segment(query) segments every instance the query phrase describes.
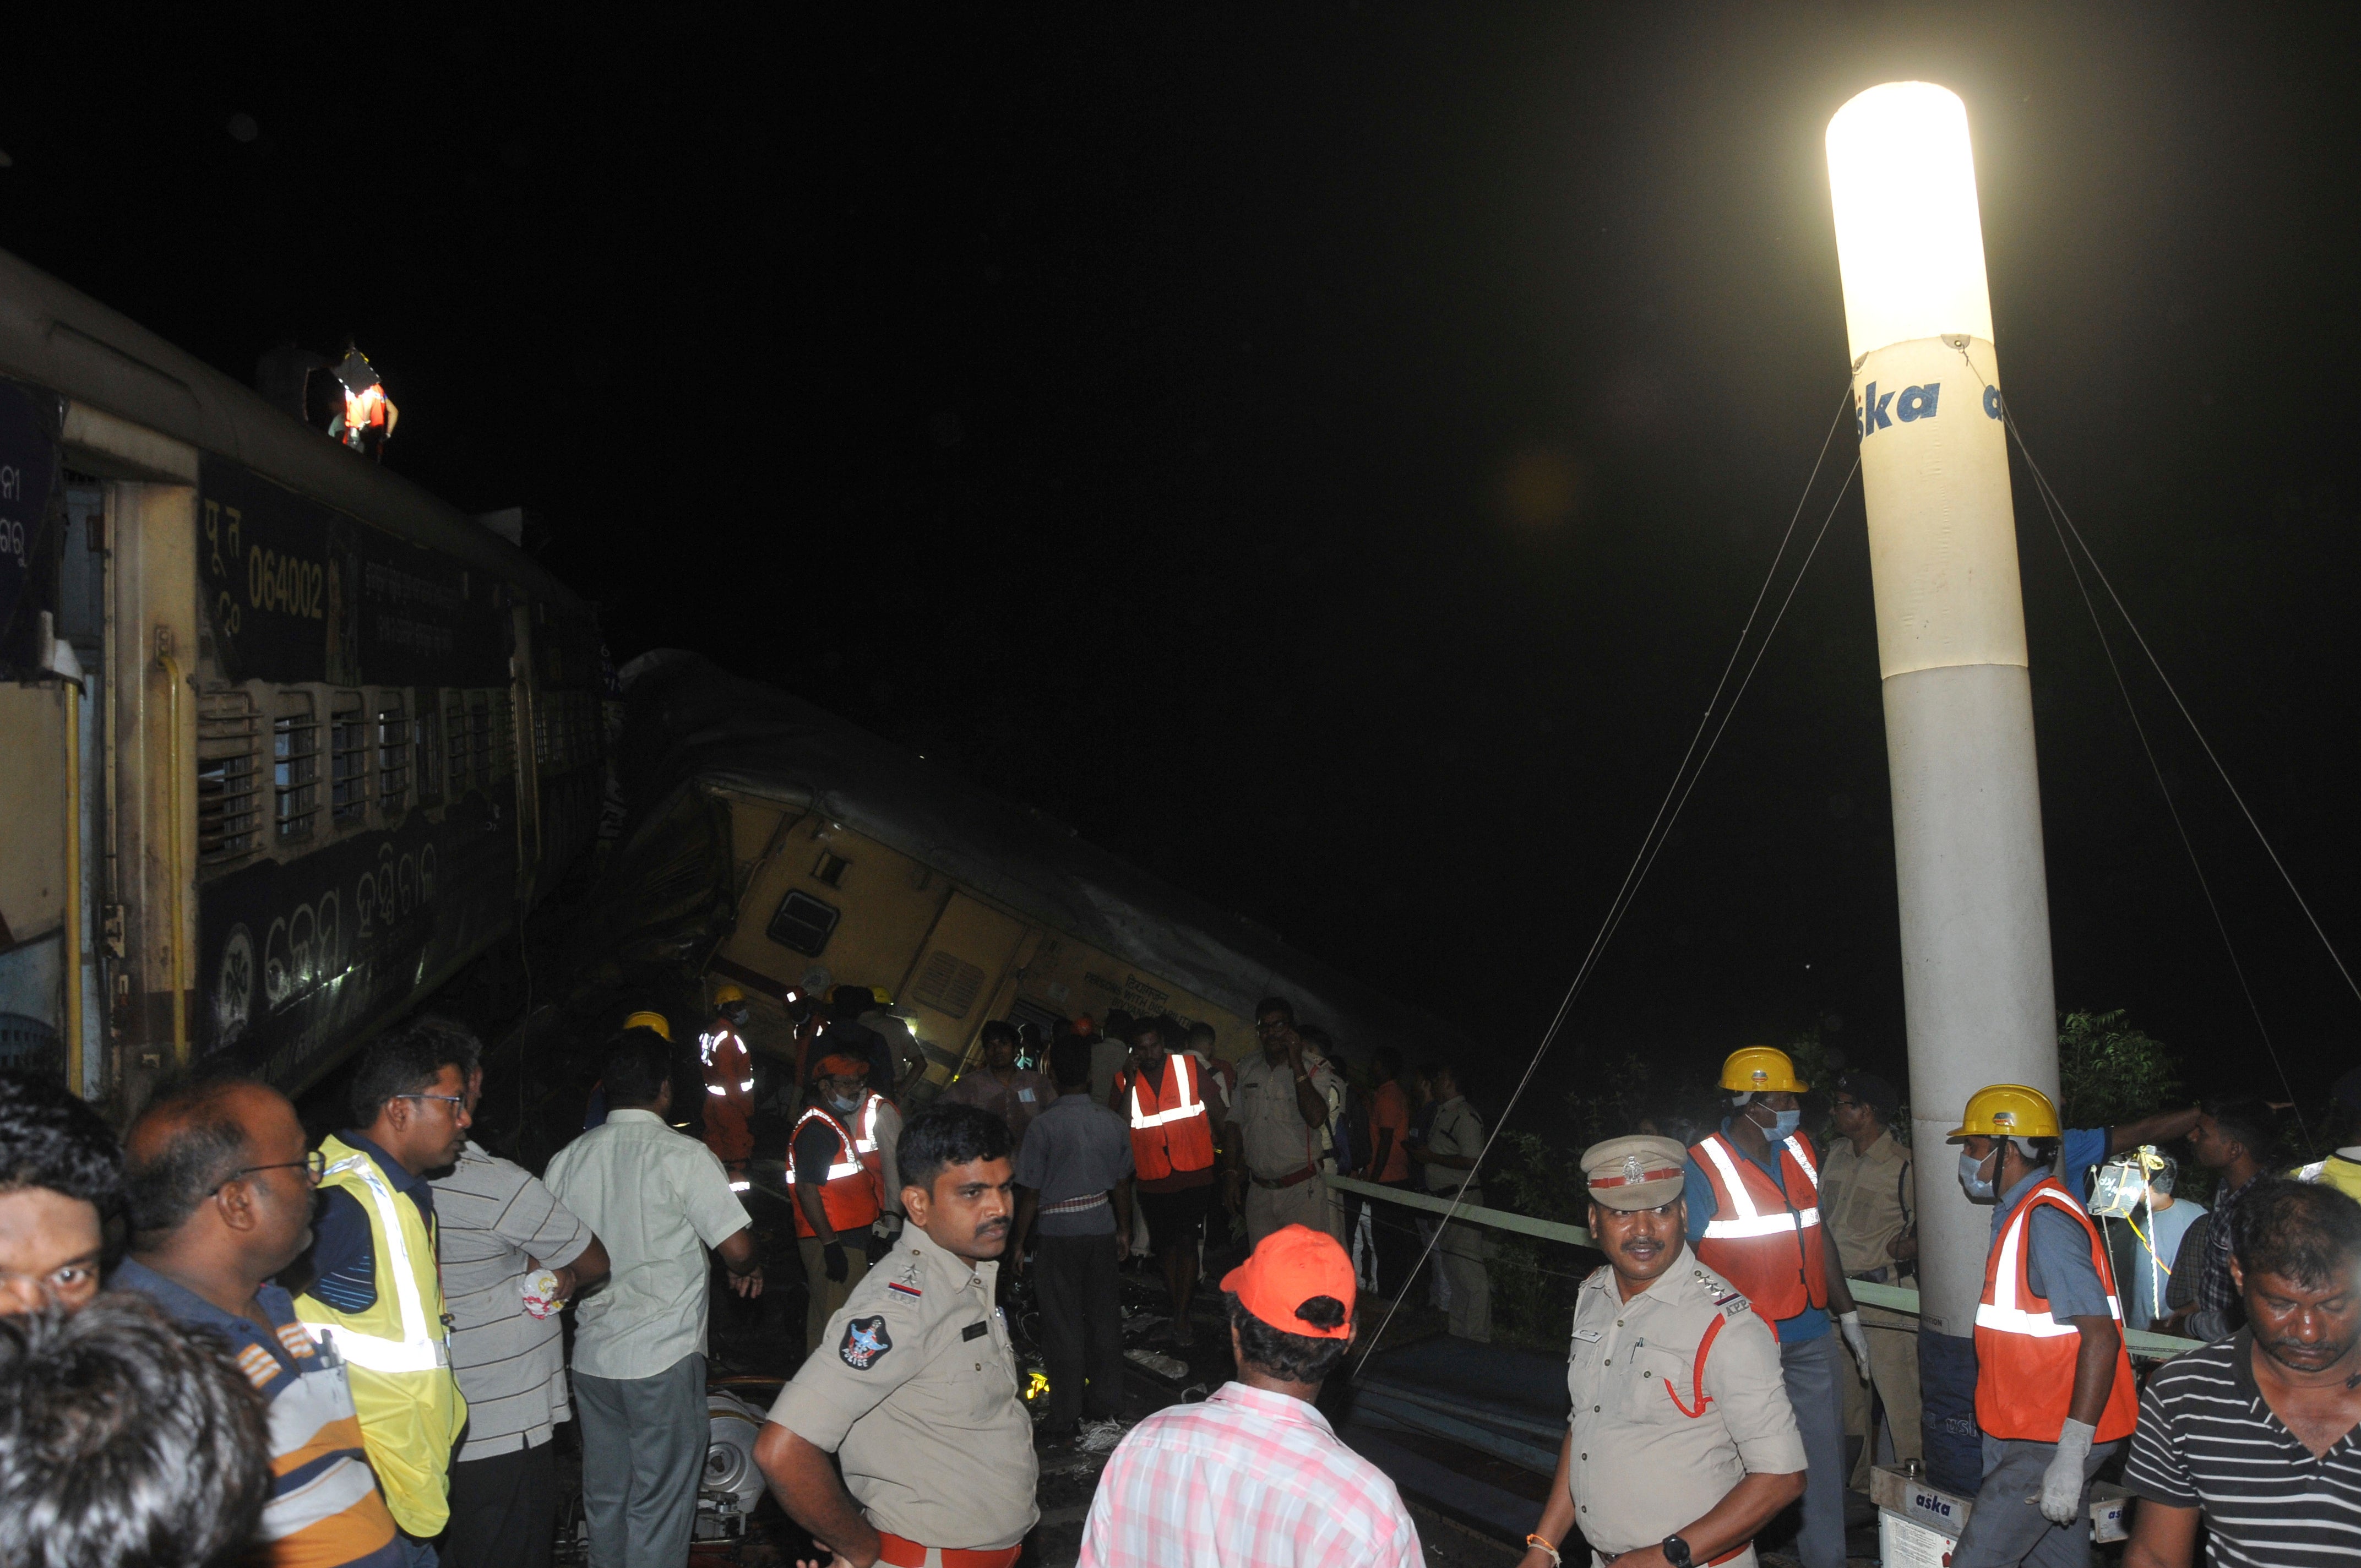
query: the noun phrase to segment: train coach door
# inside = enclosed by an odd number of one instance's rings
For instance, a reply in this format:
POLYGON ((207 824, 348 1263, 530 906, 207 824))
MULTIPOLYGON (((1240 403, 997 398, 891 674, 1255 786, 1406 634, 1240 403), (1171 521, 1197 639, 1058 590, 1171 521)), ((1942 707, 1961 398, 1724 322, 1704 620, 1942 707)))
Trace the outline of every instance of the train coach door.
POLYGON ((946 902, 895 999, 917 1013, 920 1021, 916 1034, 958 1058, 981 1029, 1032 933, 1022 921, 955 890, 946 902))

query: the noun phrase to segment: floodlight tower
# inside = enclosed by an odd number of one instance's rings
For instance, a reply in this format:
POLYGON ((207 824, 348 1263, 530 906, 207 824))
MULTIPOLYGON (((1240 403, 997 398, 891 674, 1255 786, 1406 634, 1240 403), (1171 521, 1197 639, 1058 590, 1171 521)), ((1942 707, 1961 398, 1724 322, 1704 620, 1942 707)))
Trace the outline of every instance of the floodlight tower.
POLYGON ((1872 88, 1849 101, 1829 122, 1826 140, 1860 432, 1894 814, 1914 1140, 1919 1155, 1921 1334, 1971 1335, 1988 1243, 1989 1213, 1970 1204, 1950 1174, 1945 1137, 1974 1089, 1997 1080, 2059 1089, 2051 951, 2027 653, 1997 367, 1967 114, 1960 99, 1939 85, 1900 82, 1872 88))

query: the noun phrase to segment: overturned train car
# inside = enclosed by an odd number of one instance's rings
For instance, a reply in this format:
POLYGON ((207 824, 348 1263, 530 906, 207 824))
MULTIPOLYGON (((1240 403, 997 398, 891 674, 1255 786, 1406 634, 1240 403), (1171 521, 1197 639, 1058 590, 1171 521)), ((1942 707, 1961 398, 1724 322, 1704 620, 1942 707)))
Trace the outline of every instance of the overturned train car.
POLYGON ((708 988, 733 981, 756 1001, 755 1042, 782 1039, 785 999, 849 983, 888 991, 929 1059, 923 1096, 949 1082, 975 1050, 983 1024, 998 1018, 1038 1025, 1118 1009, 1212 1025, 1221 1055, 1235 1060, 1254 1047, 1252 1007, 1265 994, 1287 995, 1302 1019, 1327 1026, 1351 1058, 1389 1042, 1411 1059, 1464 1044, 1446 1025, 1287 946, 1272 934, 1130 866, 1043 814, 1004 801, 799 698, 729 674, 691 653, 648 654, 622 670, 626 716, 616 761, 633 815, 598 898, 601 950, 702 973, 708 988))
POLYGON ((221 1053, 296 1091, 428 992, 491 956, 596 830, 605 777, 599 652, 591 609, 487 527, 335 443, 154 334, 11 257, 0 253, 0 1060, 60 1069, 86 1099, 118 1099, 149 1072, 221 1053))

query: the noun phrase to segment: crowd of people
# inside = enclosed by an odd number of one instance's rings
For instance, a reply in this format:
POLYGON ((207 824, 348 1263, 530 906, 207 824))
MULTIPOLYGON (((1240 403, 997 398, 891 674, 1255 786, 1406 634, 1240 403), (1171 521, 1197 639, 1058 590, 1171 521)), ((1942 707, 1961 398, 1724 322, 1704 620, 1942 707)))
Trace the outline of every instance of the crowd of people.
MULTIPOLYGON (((121 1131, 44 1080, 0 1073, 0 1562, 33 1566, 266 1563, 283 1568, 528 1568, 549 1560, 560 1509, 555 1430, 577 1422, 589 1560, 602 1568, 685 1563, 709 1438, 706 1354, 713 1282, 752 1299, 767 1282, 745 1202, 757 1150, 745 998, 724 987, 698 1042, 702 1137, 677 1130, 681 1058, 661 1014, 636 1014, 603 1047, 591 1123, 535 1176, 469 1137, 484 1083, 478 1040, 447 1019, 420 1018, 371 1042, 352 1075, 341 1129, 314 1142, 276 1089, 230 1077, 166 1084, 121 1131)), ((1417 1530, 1391 1480, 1341 1440, 1316 1401, 1370 1325, 1364 1308, 1412 1291, 1424 1255, 1451 1334, 1490 1337, 1481 1121, 1447 1062, 1414 1069, 1382 1049, 1357 1070, 1281 997, 1255 1009, 1257 1049, 1227 1061, 1210 1033, 1166 1016, 1076 1020, 1044 1041, 991 1024, 976 1063, 929 1104, 903 1109, 924 1058, 892 1038, 880 998, 840 996, 794 1040, 799 1093, 783 1163, 810 1300, 802 1363, 770 1409, 753 1454, 778 1503, 837 1566, 1012 1568, 1037 1523, 1040 1455, 1064 1443, 1105 1458, 1080 1547, 1096 1568, 1287 1568, 1423 1563, 1417 1530), (1208 1234, 1243 1258, 1215 1283, 1233 1376, 1205 1398, 1126 1422, 1121 1268, 1144 1251, 1176 1350, 1190 1350, 1208 1234), (1031 1277, 1049 1392, 1030 1408, 1002 1302, 1004 1273, 1031 1277)), ((2334 1153, 2274 1174, 2273 1107, 2226 1098, 2104 1128, 2067 1128, 2040 1091, 1993 1084, 1958 1108, 1956 1180, 1993 1212, 1965 1395, 1910 1314, 1854 1297, 1907 1281, 1919 1257, 1916 1174, 1894 1084, 1860 1071, 1824 1086, 1830 1146, 1803 1130, 1806 1085, 1784 1053, 1756 1046, 1724 1062, 1718 1118, 1605 1139, 1580 1157, 1598 1267, 1572 1293, 1568 1428, 1522 1568, 1557 1568, 1579 1550, 1622 1568, 1750 1567, 1758 1533, 1798 1505, 1805 1568, 1841 1568, 1846 1495, 1872 1462, 1912 1464, 1973 1500, 1953 1568, 2087 1563, 2090 1485, 2114 1465, 2137 1499, 2128 1563, 2184 1568, 2204 1537, 2214 1562, 2307 1563, 2353 1553, 2361 1480, 2361 1069, 2338 1081, 2334 1153), (2139 1377, 2124 1331, 2147 1324, 2204 1343, 2139 1377), (2155 1146, 2181 1140, 2216 1179, 2209 1205, 2176 1194, 2179 1168, 2155 1146), (2130 1257, 2092 1216, 2130 1202, 2130 1257)))

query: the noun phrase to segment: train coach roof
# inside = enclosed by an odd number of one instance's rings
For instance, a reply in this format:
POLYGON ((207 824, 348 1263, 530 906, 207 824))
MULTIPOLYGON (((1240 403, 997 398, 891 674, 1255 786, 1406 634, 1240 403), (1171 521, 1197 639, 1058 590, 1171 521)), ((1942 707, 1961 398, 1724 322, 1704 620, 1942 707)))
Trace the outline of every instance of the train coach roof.
POLYGON ((633 816, 630 832, 660 817, 679 790, 696 784, 730 788, 818 811, 1022 913, 1246 1017, 1265 994, 1286 995, 1303 1021, 1329 1027, 1355 1059, 1378 1044, 1392 1044, 1412 1061, 1431 1053, 1460 1056, 1468 1043, 1458 1030, 1290 947, 1268 931, 1132 866, 1039 812, 1001 799, 798 697, 730 674, 694 653, 664 649, 624 666, 627 721, 616 756, 633 816))
POLYGON ((133 322, 7 253, 0 250, 0 371, 60 392, 78 403, 234 460, 318 501, 486 570, 524 583, 537 595, 577 609, 588 608, 540 565, 457 509, 277 409, 248 388, 133 322))

